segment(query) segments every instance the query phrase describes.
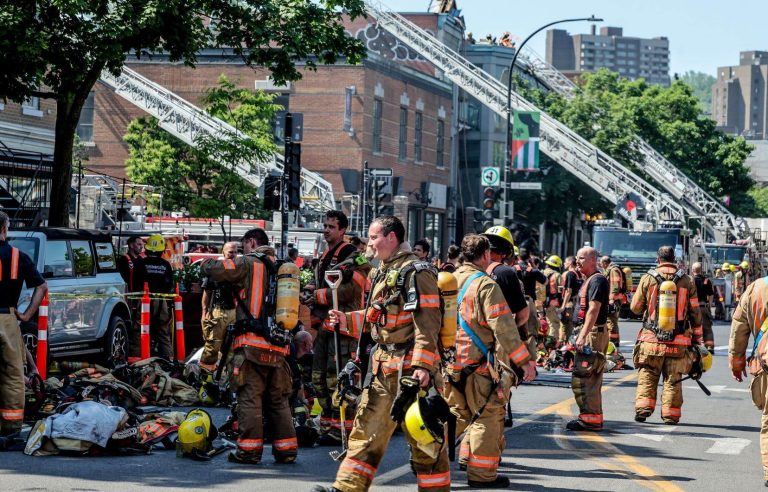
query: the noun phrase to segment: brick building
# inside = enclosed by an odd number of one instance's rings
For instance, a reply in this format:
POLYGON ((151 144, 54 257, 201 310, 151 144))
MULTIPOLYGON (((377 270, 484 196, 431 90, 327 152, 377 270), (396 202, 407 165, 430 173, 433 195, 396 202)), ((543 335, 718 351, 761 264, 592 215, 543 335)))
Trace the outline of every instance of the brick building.
MULTIPOLYGON (((366 160, 370 168, 393 168, 394 177, 383 189, 386 193, 379 197, 384 210, 407 220, 408 239, 429 238, 437 250, 445 249, 450 201, 451 168, 454 161, 453 142, 455 88, 428 63, 376 25, 372 19, 359 19, 348 24, 349 34, 366 42, 369 57, 361 64, 356 66, 340 62, 335 65, 318 67, 317 71, 304 70, 302 79, 283 87, 272 85, 265 70, 246 67, 237 58, 217 50, 200 53, 195 70, 160 58, 126 63, 131 68, 190 102, 198 103, 205 89, 215 86, 219 75, 224 74, 241 88, 260 88, 278 94, 277 102, 290 111, 304 113, 304 139, 302 143, 302 166, 320 173, 333 185, 336 198, 353 218, 353 228, 358 228, 359 178, 366 160)), ((128 156, 127 147, 122 140, 130 121, 145 114, 100 83, 94 88, 93 117, 81 119, 81 134, 90 134, 88 168, 119 177, 125 174, 124 162, 128 156)), ((463 24, 449 14, 405 14, 408 18, 456 49, 463 38, 463 24)))
POLYGON ((768 139, 768 89, 768 51, 745 51, 740 53, 739 65, 718 67, 717 79, 712 88, 712 116, 721 130, 728 133, 744 136, 749 139, 763 140, 768 139))

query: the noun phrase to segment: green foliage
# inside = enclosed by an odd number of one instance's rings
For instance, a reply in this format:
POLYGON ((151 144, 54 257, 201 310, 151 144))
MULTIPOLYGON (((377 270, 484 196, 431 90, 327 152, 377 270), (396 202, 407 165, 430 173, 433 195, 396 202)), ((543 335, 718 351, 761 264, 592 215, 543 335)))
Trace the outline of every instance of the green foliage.
POLYGON ((702 111, 706 114, 711 114, 712 94, 712 87, 715 83, 717 79, 713 76, 702 72, 688 71, 679 78, 691 87, 694 95, 698 100, 701 106, 702 111))
POLYGON ((199 52, 206 48, 230 50, 248 65, 267 67, 276 83, 302 78, 295 64, 301 61, 306 68, 313 69, 319 63, 334 63, 340 56, 353 65, 366 56, 363 43, 347 35, 343 23, 345 15, 352 19, 365 15, 362 0, 95 0, 3 1, 0 8, 0 97, 20 102, 32 95, 55 98, 57 102, 56 138, 50 221, 50 225, 67 226, 72 167, 71 160, 74 135, 81 110, 90 91, 104 68, 118 75, 128 56, 143 58, 162 53, 172 61, 194 66, 199 52))
POLYGON ((186 292, 190 291, 191 284, 201 282, 203 277, 200 267, 200 262, 188 265, 184 265, 182 269, 173 270, 174 283, 178 283, 183 287, 186 292))
POLYGON ((754 186, 749 192, 750 197, 754 200, 755 204, 756 212, 757 212, 755 216, 764 217, 768 217, 768 187, 754 186))
POLYGON ((124 140, 128 143, 130 156, 126 163, 128 175, 132 181, 149 184, 162 190, 165 210, 177 210, 186 207, 192 216, 212 218, 227 215, 238 217, 243 213, 254 214, 260 218, 266 218, 257 195, 257 189, 244 181, 235 171, 235 163, 251 163, 270 158, 276 148, 271 138, 271 122, 280 106, 272 103, 272 96, 239 88, 222 75, 217 87, 207 90, 202 102, 207 112, 229 123, 250 138, 220 137, 207 136, 199 140, 196 147, 189 146, 160 128, 155 118, 140 118, 131 122, 124 140))

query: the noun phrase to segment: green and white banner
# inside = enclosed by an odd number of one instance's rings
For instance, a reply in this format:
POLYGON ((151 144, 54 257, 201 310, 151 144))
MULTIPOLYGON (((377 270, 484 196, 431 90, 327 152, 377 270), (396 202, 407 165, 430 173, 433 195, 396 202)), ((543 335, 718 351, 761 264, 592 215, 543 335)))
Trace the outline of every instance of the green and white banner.
POLYGON ((514 115, 512 135, 511 153, 513 161, 513 170, 520 171, 534 172, 539 170, 540 113, 536 112, 523 112, 515 111, 514 115))

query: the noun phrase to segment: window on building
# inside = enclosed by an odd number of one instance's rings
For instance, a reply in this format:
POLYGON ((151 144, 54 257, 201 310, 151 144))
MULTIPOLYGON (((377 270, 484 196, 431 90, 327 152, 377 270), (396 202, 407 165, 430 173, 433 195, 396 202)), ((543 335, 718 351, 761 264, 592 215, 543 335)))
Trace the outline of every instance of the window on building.
POLYGON ((442 214, 427 212, 425 215, 425 220, 424 237, 430 242, 431 248, 431 254, 433 257, 441 254, 441 242, 442 230, 441 226, 442 218, 442 214))
POLYGON ((401 106, 400 111, 399 143, 398 159, 404 162, 407 158, 407 119, 408 117, 407 108, 401 106))
POLYGON ((444 167, 444 156, 445 134, 444 136, 445 129, 445 125, 444 120, 438 120, 437 125, 437 131, 436 154, 436 163, 437 167, 444 167))
POLYGON ((415 112, 415 123, 414 146, 414 159, 417 163, 422 161, 422 134, 423 114, 420 112, 415 112))
POLYGON ((505 151, 506 147, 504 142, 493 142, 492 151, 492 166, 503 167, 506 161, 506 153, 505 151))
POLYGON ((383 103, 381 99, 374 99, 373 116, 373 153, 382 153, 382 123, 383 103))
POLYGON ((24 115, 42 117, 43 113, 40 109, 40 102, 39 97, 35 96, 31 96, 22 103, 22 114, 24 115))
POLYGON ((77 134, 81 142, 88 143, 93 143, 94 106, 94 94, 93 90, 88 96, 81 111, 80 117, 77 128, 77 134))

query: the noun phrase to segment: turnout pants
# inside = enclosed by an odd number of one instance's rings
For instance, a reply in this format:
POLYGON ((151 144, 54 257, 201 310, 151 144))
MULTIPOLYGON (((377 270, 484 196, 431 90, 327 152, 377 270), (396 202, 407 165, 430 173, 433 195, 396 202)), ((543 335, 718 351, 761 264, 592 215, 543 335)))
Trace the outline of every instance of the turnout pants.
POLYGON ((750 386, 753 402, 762 413, 761 420, 761 426, 759 439, 760 443, 761 458, 764 480, 768 481, 768 405, 765 404, 768 400, 768 374, 761 370, 757 375, 753 374, 753 378, 750 382, 750 386))
MULTIPOLYGON (((337 376, 334 337, 334 333, 320 328, 315 341, 312 374, 312 382, 315 389, 318 401, 322 409, 320 421, 321 433, 336 437, 340 442, 341 436, 341 420, 339 407, 333 405, 332 397, 337 385, 337 376)), ((352 357, 356 349, 356 340, 346 336, 341 335, 340 342, 342 353, 339 367, 343 369, 346 364, 352 357)), ((348 409, 345 413, 345 430, 348 434, 352 429, 352 416, 353 411, 348 409)))
MULTIPOLYGON (((219 357, 219 353, 228 325, 236 323, 236 309, 226 309, 219 307, 214 307, 211 312, 211 316, 202 320, 202 329, 205 342, 204 348, 200 360, 200 366, 211 371, 215 370, 219 357)), ((226 364, 226 361, 221 362, 226 364)))
POLYGON ((703 340, 704 346, 708 349, 714 350, 715 344, 714 339, 714 335, 712 325, 712 320, 711 311, 709 305, 705 304, 700 304, 700 310, 702 317, 703 340))
POLYGON ((289 404, 289 398, 292 388, 292 383, 289 366, 283 358, 277 367, 256 364, 238 354, 235 358, 232 381, 237 393, 237 411, 238 423, 241 433, 237 441, 237 453, 254 461, 261 460, 264 443, 264 415, 269 419, 272 439, 272 454, 278 460, 296 456, 298 447, 295 430, 289 404))
POLYGON ((545 308, 545 316, 548 322, 549 326, 549 335, 555 337, 559 337, 560 333, 562 329, 560 319, 557 313, 557 308, 553 306, 545 308))
MULTIPOLYGON (((374 478, 377 469, 397 424, 390 418, 390 410, 398 390, 398 372, 385 374, 380 367, 375 373, 371 385, 364 390, 356 413, 353 427, 348 442, 348 452, 339 469, 333 486, 344 492, 358 492, 368 490, 374 478)), ((432 458, 419 447, 406 431, 405 436, 411 448, 411 463, 417 479, 418 490, 424 492, 446 492, 450 490, 450 468, 447 450, 447 442, 435 450, 436 458, 432 458)), ((412 369, 404 369, 402 375, 412 375, 412 369)))
POLYGON ((572 383, 572 388, 576 402, 579 408, 579 419, 584 426, 595 429, 601 429, 603 425, 602 396, 601 394, 605 356, 603 355, 606 351, 609 340, 606 326, 592 327, 587 338, 587 345, 591 347, 593 352, 591 356, 586 356, 578 351, 575 356, 572 383), (591 363, 594 369, 587 374, 583 374, 583 369, 589 366, 591 363))
MULTIPOLYGON (((163 299, 151 299, 150 304, 150 356, 155 355, 168 360, 173 360, 172 323, 173 319, 172 311, 169 307, 167 301, 163 299)), ((133 358, 141 356, 140 341, 141 337, 140 326, 140 316, 139 323, 133 323, 130 344, 130 354, 133 358)))
POLYGON ((663 421, 677 423, 680 419, 683 400, 682 384, 673 384, 683 377, 688 372, 690 365, 690 360, 687 356, 671 358, 659 355, 646 355, 643 360, 638 366, 639 371, 635 405, 636 415, 644 417, 651 416, 656 406, 657 400, 657 389, 660 377, 663 376, 662 408, 661 412, 663 421))
POLYGON ((609 339, 618 349, 620 340, 619 325, 619 314, 620 304, 617 304, 615 313, 608 314, 606 324, 609 334, 609 339))
POLYGON ((489 482, 496 480, 501 455, 505 447, 504 430, 505 407, 511 388, 511 378, 506 374, 499 385, 494 389, 491 377, 474 373, 468 377, 464 394, 450 384, 446 384, 446 398, 451 408, 451 412, 457 417, 457 436, 466 430, 460 446, 459 462, 467 464, 467 478, 472 481, 489 482), (471 418, 485 405, 485 407, 479 417, 470 425, 471 418))
POLYGON ((563 308, 563 312, 568 314, 566 321, 560 323, 559 337, 558 338, 560 342, 567 342, 571 336, 573 332, 573 306, 563 308))
POLYGON ((24 413, 25 395, 24 368, 24 347, 18 322, 12 309, 11 314, 0 314, 0 437, 21 431, 24 413))

